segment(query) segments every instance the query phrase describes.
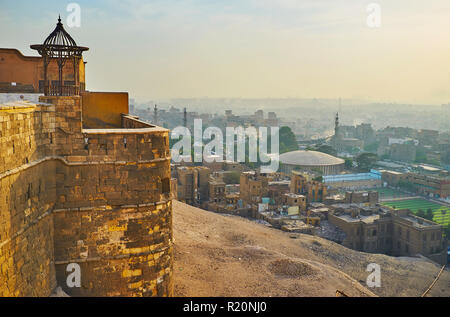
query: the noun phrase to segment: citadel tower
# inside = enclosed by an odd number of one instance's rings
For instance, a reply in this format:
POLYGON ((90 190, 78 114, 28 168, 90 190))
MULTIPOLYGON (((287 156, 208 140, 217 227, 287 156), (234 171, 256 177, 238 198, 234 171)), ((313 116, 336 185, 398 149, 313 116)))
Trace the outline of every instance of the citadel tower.
MULTIPOLYGON (((173 295, 172 270, 173 262, 172 239, 172 208, 170 192, 170 158, 168 130, 143 122, 128 114, 128 93, 101 93, 86 91, 84 84, 84 65, 82 54, 88 48, 78 46, 65 30, 59 18, 58 25, 42 45, 31 45, 41 56, 38 74, 43 94, 37 103, 21 101, 0 105, 0 274, 0 291, 0 296, 48 296, 59 286, 71 296, 169 296, 173 295), (81 269, 81 287, 69 287, 66 283, 70 263, 76 263, 81 269), (59 74, 55 77, 51 70, 57 70, 59 74)), ((0 74, 3 67, 18 68, 10 63, 34 63, 30 68, 35 67, 37 57, 32 60, 12 60, 0 66, 0 74)), ((30 83, 35 82, 30 72, 30 83)))

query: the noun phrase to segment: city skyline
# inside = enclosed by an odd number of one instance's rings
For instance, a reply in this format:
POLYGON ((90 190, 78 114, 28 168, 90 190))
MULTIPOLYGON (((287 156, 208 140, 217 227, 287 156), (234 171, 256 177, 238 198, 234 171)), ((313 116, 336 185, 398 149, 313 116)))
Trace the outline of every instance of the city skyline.
POLYGON ((280 1, 131 1, 77 1, 81 9, 81 28, 70 28, 67 24, 66 2, 41 1, 39 11, 24 1, 12 3, 1 1, 0 32, 3 47, 18 48, 25 56, 36 55, 28 45, 41 42, 53 29, 59 13, 66 28, 79 45, 91 47, 85 55, 88 90, 124 90, 139 101, 168 98, 344 98, 361 99, 373 101, 421 104, 447 104, 450 100, 450 66, 447 60, 450 50, 443 31, 450 28, 450 23, 445 14, 450 8, 449 2, 437 0, 432 7, 421 1, 377 1, 381 8, 381 27, 372 29, 365 23, 369 14, 366 10, 370 1, 357 0, 350 4, 343 2, 286 0, 280 1))

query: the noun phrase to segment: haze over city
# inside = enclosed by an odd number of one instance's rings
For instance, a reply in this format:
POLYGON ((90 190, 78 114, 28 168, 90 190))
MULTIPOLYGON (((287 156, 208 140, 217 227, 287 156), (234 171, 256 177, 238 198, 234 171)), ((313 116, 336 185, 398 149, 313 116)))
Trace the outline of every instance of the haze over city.
POLYGON ((0 35, 3 47, 17 48, 25 55, 35 55, 25 38, 39 43, 61 13, 63 23, 79 44, 91 47, 84 57, 87 62, 88 89, 127 91, 139 101, 162 98, 339 98, 356 99, 374 102, 391 102, 436 105, 447 104, 450 100, 450 65, 448 61, 450 46, 448 39, 450 2, 446 0, 425 1, 417 0, 377 1, 381 7, 381 27, 368 28, 366 8, 370 1, 279 0, 219 1, 203 0, 181 1, 77 1, 81 9, 81 28, 69 28, 66 24, 68 2, 54 1, 39 1, 39 11, 27 1, 10 1, 0 0, 0 35))

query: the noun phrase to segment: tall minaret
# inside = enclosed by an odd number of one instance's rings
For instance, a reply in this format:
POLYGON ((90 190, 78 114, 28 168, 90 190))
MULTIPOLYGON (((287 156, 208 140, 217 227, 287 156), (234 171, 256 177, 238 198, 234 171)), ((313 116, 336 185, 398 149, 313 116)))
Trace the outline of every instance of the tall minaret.
POLYGON ((337 111, 335 118, 335 137, 339 136, 338 135, 339 129, 339 116, 337 111))
POLYGON ((335 138, 338 138, 339 136, 339 114, 338 116, 339 111, 341 111, 342 104, 341 103, 341 99, 339 96, 338 104, 339 106, 337 114, 336 112, 335 121, 335 138))
POLYGON ((156 125, 158 121, 157 106, 155 103, 154 108, 154 124, 156 125))
POLYGON ((185 106, 184 110, 183 123, 184 127, 187 127, 187 110, 185 106))
POLYGON ((339 146, 339 141, 340 137, 339 132, 339 118, 338 113, 336 113, 335 120, 335 133, 333 137, 332 138, 332 144, 335 150, 338 150, 339 146))

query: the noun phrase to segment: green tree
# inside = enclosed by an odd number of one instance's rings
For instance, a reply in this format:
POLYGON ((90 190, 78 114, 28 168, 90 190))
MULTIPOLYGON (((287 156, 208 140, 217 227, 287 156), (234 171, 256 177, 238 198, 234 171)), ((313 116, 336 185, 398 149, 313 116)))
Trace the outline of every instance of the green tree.
POLYGON ((337 153, 335 149, 332 146, 328 145, 324 145, 326 144, 322 145, 321 145, 316 148, 316 151, 324 153, 335 156, 337 153))
MULTIPOLYGON (((287 152, 294 151, 299 149, 298 143, 294 134, 290 128, 286 126, 284 126, 280 128, 279 133, 279 150, 280 154, 287 152)), ((270 144, 270 140, 268 144, 269 146, 270 144)))
POLYGON ((378 157, 376 154, 372 153, 366 153, 363 153, 358 156, 357 155, 356 161, 359 169, 362 171, 368 172, 372 167, 378 159, 378 157))
POLYGON ((323 180, 323 176, 321 175, 318 176, 313 179, 315 181, 322 182, 323 180))
POLYGON ((441 161, 442 163, 450 165, 450 150, 448 150, 442 153, 441 154, 441 161))
POLYGON ((422 148, 418 148, 417 147, 416 152, 415 162, 420 163, 426 163, 428 162, 426 153, 424 149, 422 148))
POLYGON ((433 220, 433 212, 431 208, 428 208, 426 213, 426 217, 425 218, 431 221, 433 220))
POLYGON ((378 149, 379 145, 380 142, 378 141, 371 143, 364 146, 364 150, 368 152, 376 153, 378 149))
POLYGON ((450 221, 444 229, 444 233, 445 237, 450 238, 450 221))
POLYGON ((419 209, 416 213, 417 216, 422 218, 426 219, 426 215, 424 211, 421 209, 419 209))
POLYGON ((240 182, 240 173, 238 172, 231 172, 229 173, 225 173, 223 176, 223 181, 227 184, 239 184, 240 182))
POLYGON ((409 191, 415 191, 416 188, 415 188, 414 184, 408 181, 404 180, 399 180, 398 185, 397 183, 398 187, 399 187, 409 191))
POLYGON ((353 167, 353 160, 350 158, 346 158, 344 159, 345 161, 345 168, 348 169, 352 169, 353 167))

